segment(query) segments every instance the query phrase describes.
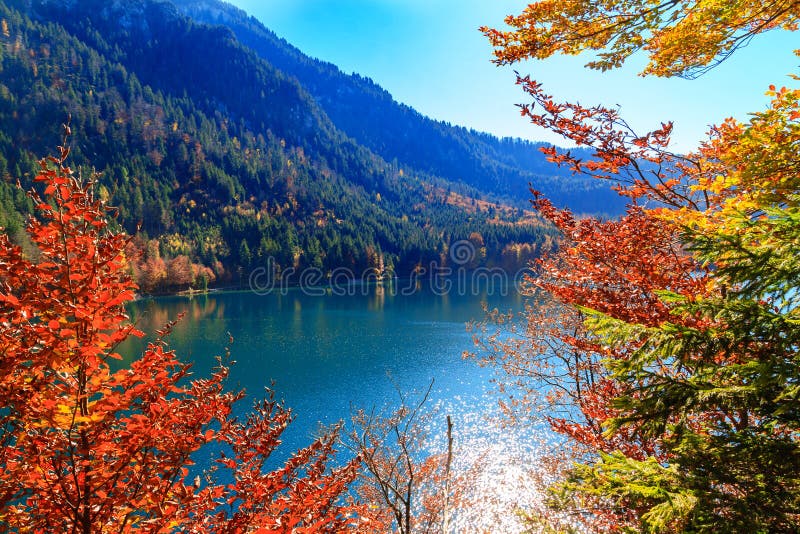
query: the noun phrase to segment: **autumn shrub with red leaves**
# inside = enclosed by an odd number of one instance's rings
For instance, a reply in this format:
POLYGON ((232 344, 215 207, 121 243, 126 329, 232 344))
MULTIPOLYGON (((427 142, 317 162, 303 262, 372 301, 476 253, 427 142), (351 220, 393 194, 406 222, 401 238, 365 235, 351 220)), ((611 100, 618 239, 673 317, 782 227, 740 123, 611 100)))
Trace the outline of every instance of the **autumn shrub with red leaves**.
POLYGON ((109 365, 121 341, 139 333, 128 322, 124 305, 133 299, 136 287, 129 277, 124 252, 130 238, 109 228, 109 208, 93 194, 93 182, 76 176, 66 164, 69 148, 59 147, 59 155, 42 161, 37 180, 44 192, 31 192, 39 215, 29 225, 30 238, 36 249, 35 259, 0 234, 0 504, 0 523, 11 532, 127 532, 141 529, 154 532, 321 532, 370 531, 360 508, 345 496, 358 471, 357 459, 335 468, 331 464, 337 433, 327 434, 293 455, 280 467, 269 472, 266 463, 291 419, 291 413, 269 393, 243 421, 233 416, 234 407, 244 393, 225 391, 226 367, 222 364, 207 378, 191 377, 189 365, 179 361, 165 343, 171 324, 129 366, 109 365), (218 453, 204 472, 193 465, 193 458, 211 444, 218 453))

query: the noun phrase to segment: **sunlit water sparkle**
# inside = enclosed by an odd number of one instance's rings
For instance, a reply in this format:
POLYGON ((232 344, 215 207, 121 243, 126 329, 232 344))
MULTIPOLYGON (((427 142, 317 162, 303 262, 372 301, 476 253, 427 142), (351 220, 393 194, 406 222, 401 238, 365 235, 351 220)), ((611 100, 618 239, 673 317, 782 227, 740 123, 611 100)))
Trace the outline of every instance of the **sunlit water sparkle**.
MULTIPOLYGON (((220 293, 200 296, 151 299, 136 303, 132 311, 140 329, 151 333, 182 313, 186 314, 171 336, 171 346, 183 360, 193 362, 196 376, 207 375, 228 342, 228 332, 235 339, 230 351, 236 363, 231 370, 230 387, 243 387, 254 397, 274 380, 274 389, 297 416, 284 434, 278 460, 307 444, 318 428, 348 418, 356 408, 386 407, 398 404, 398 389, 405 392, 424 390, 433 378, 434 383, 429 404, 437 413, 429 425, 430 448, 442 452, 446 447, 444 416, 454 416, 454 447, 453 476, 468 472, 467 506, 452 510, 451 531, 461 533, 517 533, 525 531, 520 512, 540 506, 542 493, 538 483, 540 442, 547 439, 539 430, 501 428, 496 400, 489 392, 491 372, 461 358, 463 351, 475 348, 465 323, 483 318, 482 303, 504 311, 521 309, 524 303, 518 294, 438 295, 425 291, 408 296, 375 293, 374 287, 364 295, 311 297, 299 291, 261 296, 246 292, 220 293)), ((142 345, 122 347, 128 355, 135 354, 142 345)))

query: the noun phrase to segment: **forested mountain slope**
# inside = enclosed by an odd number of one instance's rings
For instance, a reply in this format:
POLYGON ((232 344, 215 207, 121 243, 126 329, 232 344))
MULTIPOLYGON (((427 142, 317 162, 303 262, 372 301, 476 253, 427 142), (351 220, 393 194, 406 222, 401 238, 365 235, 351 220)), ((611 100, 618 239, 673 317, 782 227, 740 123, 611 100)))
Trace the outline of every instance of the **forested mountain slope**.
POLYGON ((429 173, 472 186, 517 205, 527 206, 529 198, 528 183, 545 192, 557 205, 570 206, 575 212, 620 214, 625 204, 606 184, 582 177, 576 177, 548 162, 538 149, 539 145, 518 139, 499 139, 491 135, 433 120, 394 100, 390 94, 372 81, 356 74, 348 75, 332 64, 309 57, 239 9, 219 0, 172 0, 180 10, 198 21, 225 26, 231 29, 240 41, 283 72, 296 78, 318 102, 337 127, 388 161, 396 160, 429 173))
POLYGON ((277 269, 316 267, 325 272, 340 266, 358 271, 383 264, 401 275, 434 261, 446 261, 451 243, 468 238, 480 253, 476 263, 516 269, 549 241, 549 230, 523 210, 486 202, 481 192, 462 182, 436 176, 401 161, 391 163, 345 134, 295 76, 286 74, 239 42, 230 30, 193 22, 169 3, 153 0, 0 1, 0 171, 6 178, 0 185, 0 222, 15 234, 30 206, 14 185, 18 177, 27 186, 40 156, 51 152, 61 138, 61 124, 71 117, 73 166, 89 165, 102 173, 98 192, 119 208, 119 222, 129 233, 138 233, 131 255, 140 284, 154 292, 208 282, 240 284, 249 271, 273 258, 277 269))

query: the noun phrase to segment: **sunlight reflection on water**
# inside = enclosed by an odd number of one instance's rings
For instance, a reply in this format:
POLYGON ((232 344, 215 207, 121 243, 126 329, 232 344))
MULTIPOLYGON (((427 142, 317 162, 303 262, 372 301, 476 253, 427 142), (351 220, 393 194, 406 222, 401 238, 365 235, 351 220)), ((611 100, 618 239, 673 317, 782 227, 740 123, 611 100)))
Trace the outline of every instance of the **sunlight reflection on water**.
POLYGON ((529 429, 503 429, 498 423, 497 399, 489 393, 491 372, 461 358, 462 352, 475 348, 464 324, 483 317, 482 301, 504 310, 522 308, 520 296, 452 295, 448 297, 423 293, 410 296, 386 295, 380 310, 370 309, 369 296, 313 297, 296 292, 285 295, 259 296, 242 292, 215 294, 188 299, 176 297, 139 302, 135 314, 143 330, 150 333, 185 310, 189 314, 176 327, 170 343, 182 359, 193 362, 196 376, 205 376, 222 350, 230 332, 236 340, 230 351, 237 362, 231 370, 231 387, 246 389, 255 398, 273 378, 278 398, 283 398, 298 416, 283 435, 283 445, 276 451, 275 462, 308 444, 320 421, 327 426, 350 416, 353 409, 396 405, 398 388, 407 393, 423 388, 435 377, 430 403, 439 409, 428 430, 432 453, 446 450, 445 415, 454 416, 454 478, 463 473, 469 482, 465 505, 453 510, 451 532, 514 534, 526 531, 519 513, 541 505, 540 466, 541 443, 547 436, 529 429))
MULTIPOLYGON (((503 428, 500 422, 500 414, 489 398, 481 407, 459 397, 438 407, 439 412, 453 413, 454 439, 453 478, 464 476, 465 483, 462 505, 454 507, 450 524, 452 533, 476 533, 519 534, 530 531, 524 522, 524 511, 541 508, 543 489, 538 481, 541 477, 540 456, 542 448, 536 436, 519 428, 503 428)), ((431 445, 446 444, 446 433, 442 425, 431 428, 431 445)))

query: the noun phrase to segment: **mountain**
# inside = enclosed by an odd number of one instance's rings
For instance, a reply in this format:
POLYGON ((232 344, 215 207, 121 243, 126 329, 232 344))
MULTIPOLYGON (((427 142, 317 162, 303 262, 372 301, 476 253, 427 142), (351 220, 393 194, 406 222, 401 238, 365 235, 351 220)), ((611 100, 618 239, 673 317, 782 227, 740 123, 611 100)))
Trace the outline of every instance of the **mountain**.
POLYGON ((427 173, 471 186, 516 205, 527 206, 530 198, 528 183, 544 192, 558 205, 567 206, 579 213, 599 213, 606 210, 609 215, 621 213, 625 204, 606 184, 583 177, 574 177, 567 169, 559 169, 547 161, 538 149, 542 145, 518 139, 496 137, 428 118, 408 106, 396 102, 389 93, 369 79, 356 74, 347 75, 334 65, 308 57, 240 9, 219 0, 172 0, 181 11, 197 21, 229 28, 241 42, 284 73, 295 78, 315 99, 337 127, 357 141, 388 161, 396 160, 427 173))
MULTIPOLYGON (((39 157, 51 152, 61 139, 61 124, 71 117, 72 164, 85 174, 100 170, 98 193, 118 208, 118 224, 137 237, 130 252, 134 272, 145 289, 158 292, 203 283, 242 284, 251 270, 271 262, 284 273, 313 267, 323 273, 344 267, 356 273, 382 265, 402 276, 433 262, 448 264, 451 244, 469 240, 476 253, 469 264, 517 269, 551 242, 552 232, 531 213, 499 201, 503 174, 487 174, 486 183, 436 171, 437 160, 427 165, 420 154, 408 161, 383 156, 377 146, 390 140, 365 142, 331 118, 336 115, 291 72, 287 72, 238 37, 231 28, 195 21, 173 4, 157 0, 11 0, 0 3, 0 175, 0 224, 18 235, 23 216, 31 211, 29 201, 13 184, 18 177, 28 187, 39 157)), ((483 137, 500 147, 504 143, 488 136, 452 129, 391 102, 423 126, 441 130, 447 139, 483 137)), ((513 166, 486 156, 485 168, 513 166)))

